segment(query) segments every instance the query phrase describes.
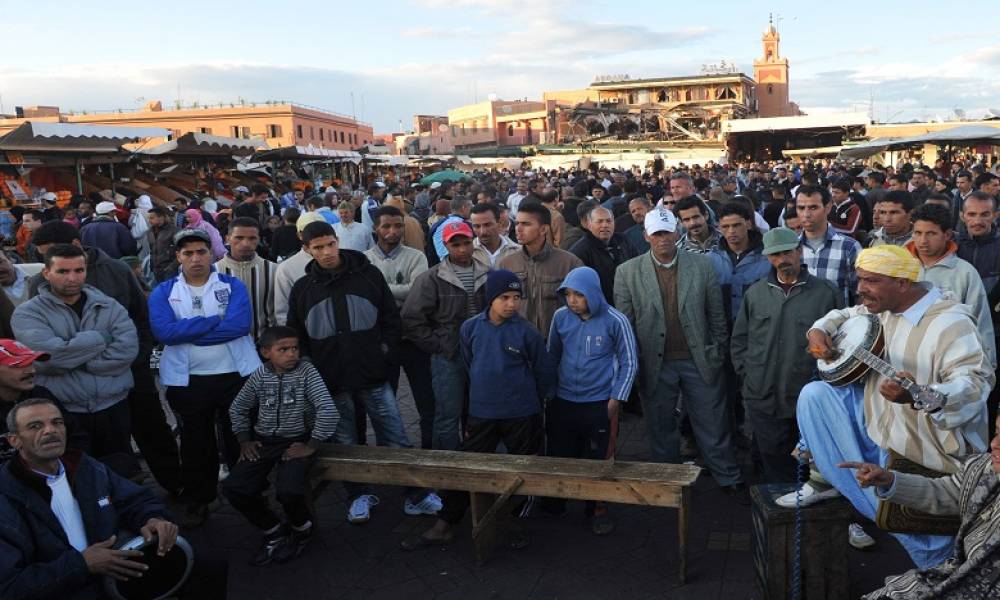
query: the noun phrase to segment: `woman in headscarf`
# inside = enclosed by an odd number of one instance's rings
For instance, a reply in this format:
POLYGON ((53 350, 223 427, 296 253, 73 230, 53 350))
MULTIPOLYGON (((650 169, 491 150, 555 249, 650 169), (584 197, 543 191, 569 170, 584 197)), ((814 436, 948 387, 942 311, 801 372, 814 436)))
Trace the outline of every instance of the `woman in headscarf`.
POLYGON ((188 209, 185 211, 186 223, 186 228, 195 229, 199 229, 206 232, 212 241, 211 247, 214 261, 218 261, 225 256, 227 251, 219 232, 214 226, 204 221, 200 210, 196 209, 188 209))
POLYGON ((134 208, 131 212, 128 223, 129 228, 132 236, 136 241, 138 249, 138 256, 142 260, 149 256, 150 251, 149 246, 149 242, 146 235, 150 228, 147 216, 149 210, 153 208, 152 201, 148 195, 141 195, 136 199, 134 208))

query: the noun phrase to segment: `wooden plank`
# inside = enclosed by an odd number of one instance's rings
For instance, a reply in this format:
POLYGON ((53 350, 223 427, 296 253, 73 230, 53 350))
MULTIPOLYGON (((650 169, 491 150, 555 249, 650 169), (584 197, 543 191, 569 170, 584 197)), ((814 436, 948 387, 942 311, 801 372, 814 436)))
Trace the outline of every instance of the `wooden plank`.
POLYGON ((700 472, 699 466, 619 461, 594 461, 549 457, 433 450, 408 449, 329 444, 324 446, 317 452, 317 462, 321 465, 344 461, 367 463, 379 466, 392 465, 463 468, 500 475, 520 475, 524 473, 557 476, 584 476, 588 478, 619 481, 657 482, 675 485, 692 485, 700 472))
MULTIPOLYGON (((407 485, 425 488, 458 490, 499 494, 510 480, 510 474, 501 475, 489 472, 481 472, 459 467, 430 467, 416 464, 402 465, 395 464, 379 465, 368 462, 361 463, 350 461, 321 461, 323 478, 387 485, 407 485)), ((601 500, 626 504, 642 504, 652 506, 677 507, 681 500, 681 490, 687 486, 669 483, 608 480, 595 479, 586 475, 566 476, 550 475, 542 473, 520 473, 523 482, 519 494, 586 500, 601 500)))
POLYGON ((497 513, 501 506, 505 504, 523 483, 523 479, 518 477, 505 488, 501 494, 492 504, 482 517, 478 519, 473 528, 472 535, 474 539, 479 536, 484 527, 491 527, 495 522, 497 513))

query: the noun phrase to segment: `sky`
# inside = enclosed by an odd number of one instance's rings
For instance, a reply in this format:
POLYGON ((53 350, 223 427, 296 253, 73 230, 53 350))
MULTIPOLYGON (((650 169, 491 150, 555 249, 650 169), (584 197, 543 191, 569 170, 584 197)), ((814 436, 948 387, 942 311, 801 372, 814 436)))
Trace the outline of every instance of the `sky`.
POLYGON ((135 109, 152 100, 161 100, 164 106, 246 101, 287 100, 355 116, 372 124, 378 134, 411 129, 413 114, 435 114, 488 97, 541 99, 543 90, 584 88, 599 75, 628 73, 632 78, 696 75, 704 64, 725 60, 752 77, 752 61, 762 54, 760 39, 772 12, 781 35, 781 55, 790 61, 790 98, 809 114, 870 110, 878 121, 954 119, 956 109, 971 117, 1000 106, 1000 42, 992 30, 995 6, 979 0, 928 5, 898 1, 829 3, 701 1, 475 0, 385 0, 378 2, 284 0, 133 2, 45 0, 34 4, 0 0, 4 22, 5 59, 0 64, 0 112, 13 113, 13 106, 54 105, 65 111, 135 109))

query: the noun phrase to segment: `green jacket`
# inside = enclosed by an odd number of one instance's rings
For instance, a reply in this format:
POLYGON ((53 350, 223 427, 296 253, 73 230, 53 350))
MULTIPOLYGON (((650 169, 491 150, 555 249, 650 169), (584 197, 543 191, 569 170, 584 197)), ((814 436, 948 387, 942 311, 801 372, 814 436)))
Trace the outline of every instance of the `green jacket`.
POLYGON ((683 332, 667 332, 664 309, 651 251, 622 263, 616 270, 614 288, 615 307, 629 318, 635 330, 640 356, 640 391, 648 398, 655 393, 663 360, 665 335, 684 335, 698 370, 705 381, 712 381, 721 376, 728 340, 727 324, 722 293, 712 261, 708 256, 679 250, 677 255, 679 315, 683 332))
POLYGON ((798 395, 804 385, 814 378, 816 362, 809 352, 806 334, 815 321, 833 309, 842 307, 843 296, 832 282, 809 275, 804 265, 799 279, 787 296, 778 283, 773 267, 767 277, 753 284, 746 292, 734 325, 731 344, 731 354, 734 367, 741 380, 741 391, 747 406, 776 418, 794 418, 798 395))

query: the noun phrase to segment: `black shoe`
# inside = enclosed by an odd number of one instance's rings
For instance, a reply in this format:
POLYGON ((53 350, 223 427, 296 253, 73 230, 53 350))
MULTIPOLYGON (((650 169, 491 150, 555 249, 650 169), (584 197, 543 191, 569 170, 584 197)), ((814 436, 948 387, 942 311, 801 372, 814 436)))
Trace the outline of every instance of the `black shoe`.
POLYGON ((269 534, 265 534, 261 547, 252 560, 252 564, 256 566, 262 566, 270 563, 278 559, 280 553, 284 551, 290 544, 290 535, 288 529, 283 525, 276 531, 269 534))
POLYGON ((721 487, 723 491, 741 505, 748 506, 750 505, 750 498, 748 489, 745 483, 741 483, 743 482, 721 487))
POLYGON ((180 528, 194 529, 202 526, 208 518, 209 510, 209 505, 202 503, 190 503, 177 513, 176 523, 180 528))
POLYGON ((290 528, 290 534, 285 544, 276 549, 274 555, 274 560, 279 563, 285 563, 301 555, 312 538, 313 524, 308 527, 301 531, 294 528, 290 528))
POLYGON ((680 452, 682 459, 693 459, 699 456, 698 448, 696 443, 692 437, 682 434, 680 444, 680 452))

